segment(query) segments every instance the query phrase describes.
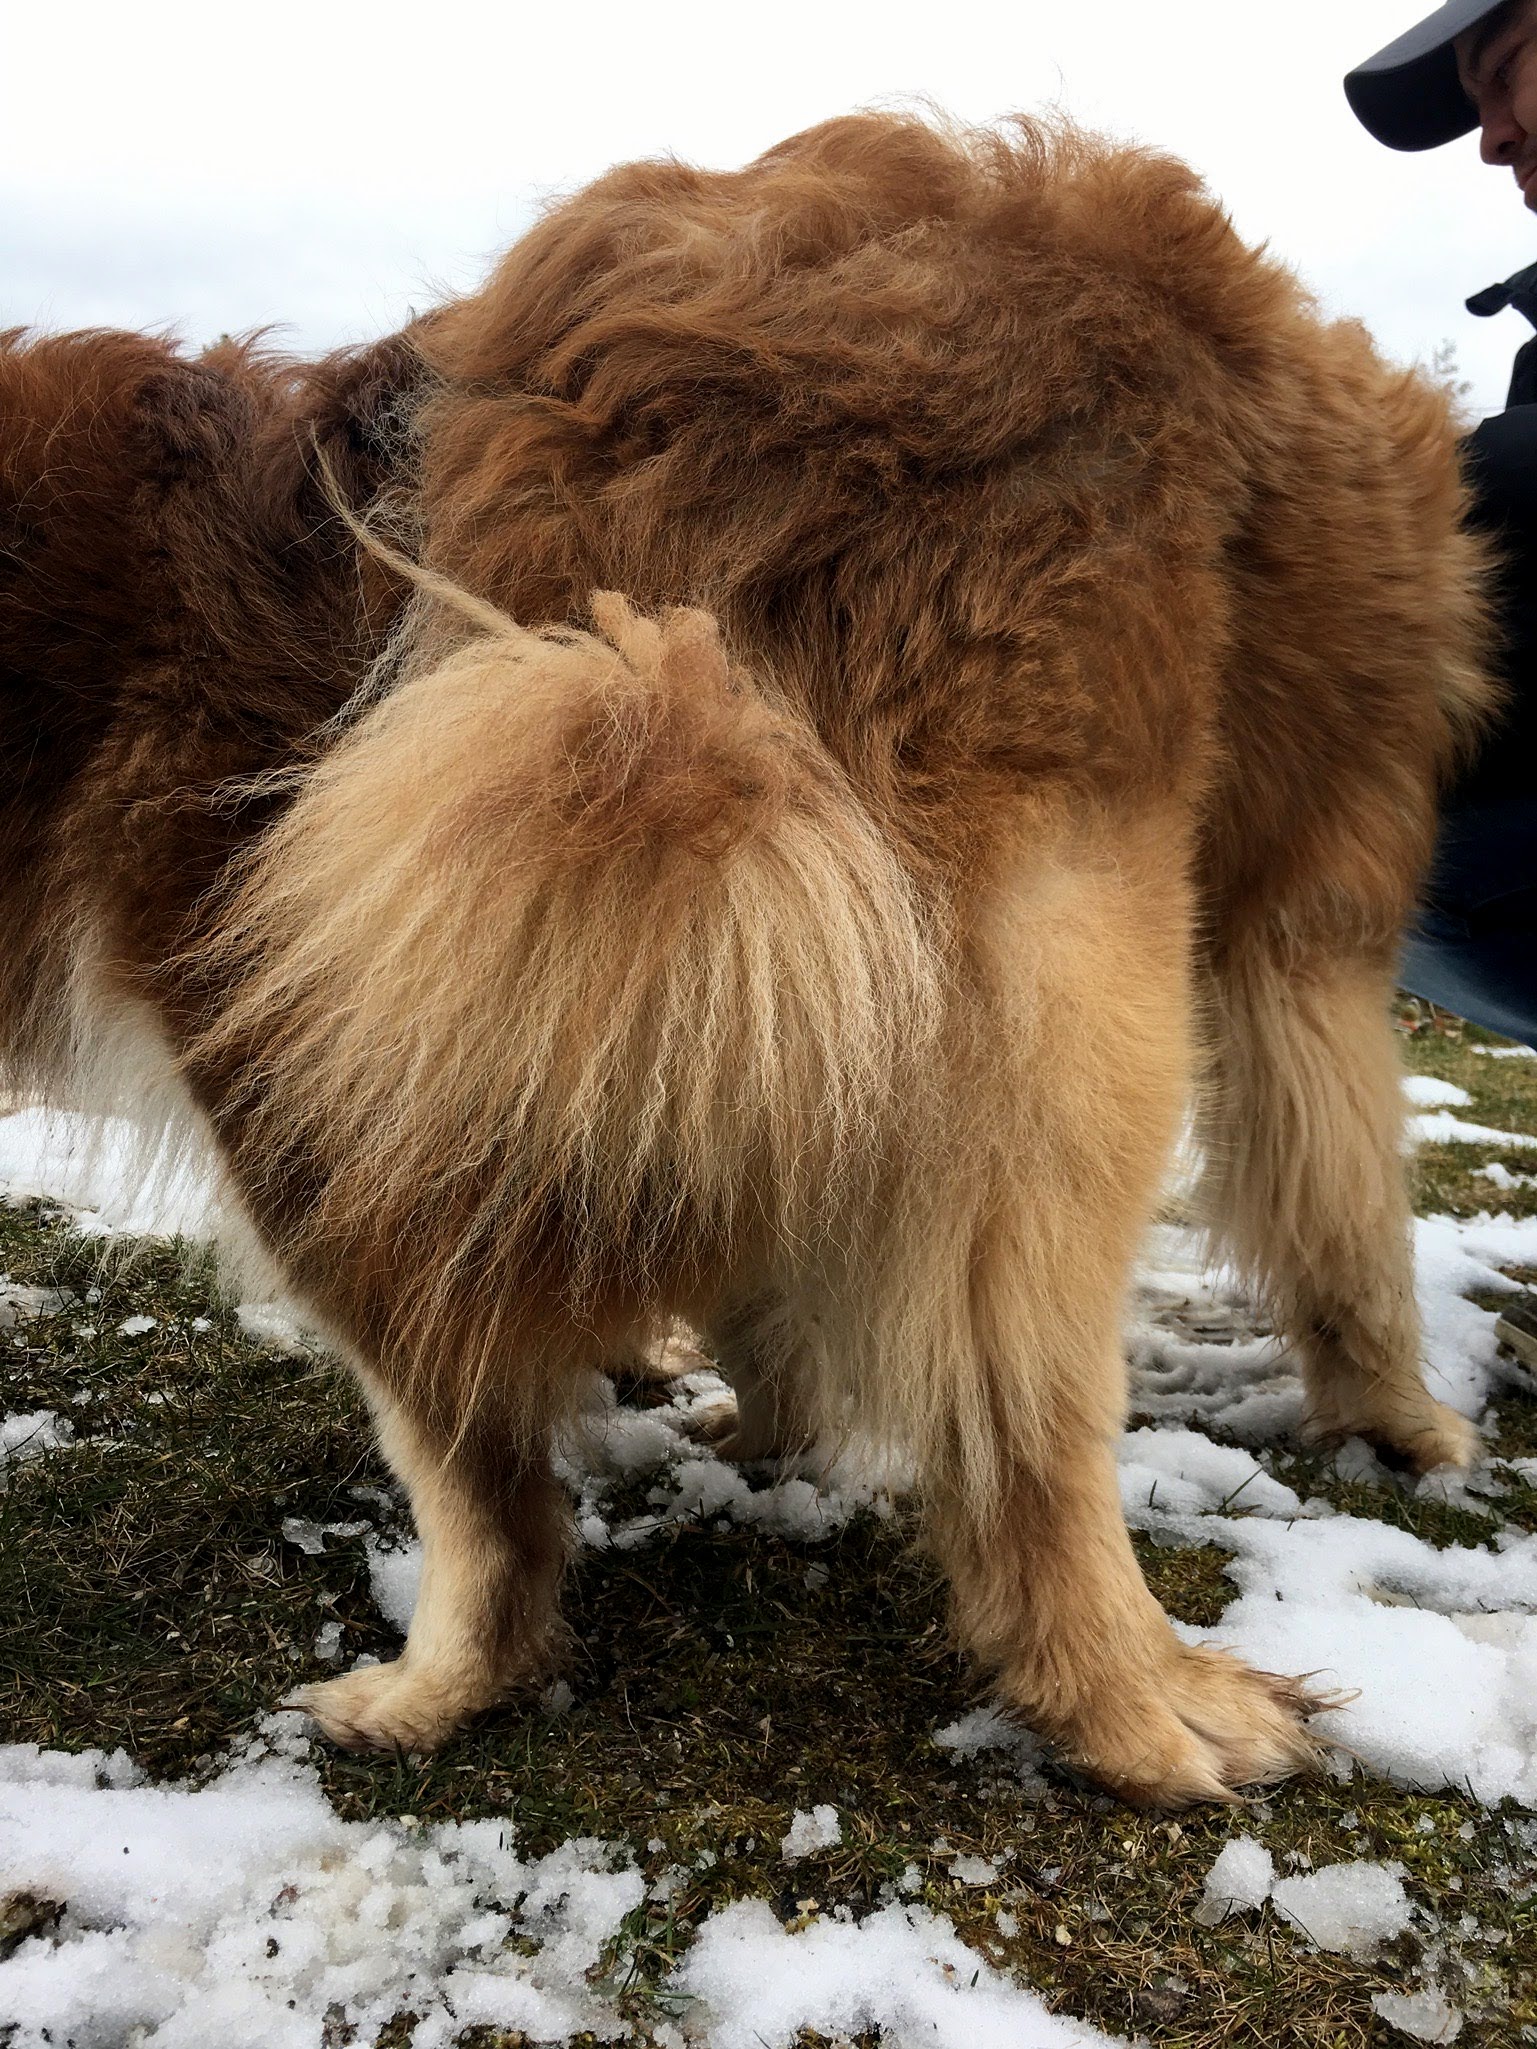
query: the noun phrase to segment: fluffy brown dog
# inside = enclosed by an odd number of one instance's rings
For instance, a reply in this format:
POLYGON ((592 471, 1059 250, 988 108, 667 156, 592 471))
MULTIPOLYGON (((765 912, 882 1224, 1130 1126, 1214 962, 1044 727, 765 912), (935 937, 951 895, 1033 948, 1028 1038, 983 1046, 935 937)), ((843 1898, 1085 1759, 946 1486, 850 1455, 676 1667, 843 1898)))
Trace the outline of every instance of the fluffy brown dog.
POLYGON ((1317 1430, 1362 1433, 1420 1467, 1466 1456, 1468 1433, 1421 1382, 1388 1004, 1396 940, 1428 854, 1435 783, 1480 711, 1478 582, 1446 405, 1420 378, 1384 367, 1358 328, 1325 326, 1288 274, 1247 248, 1179 165, 1029 128, 961 137, 885 116, 832 122, 729 176, 659 162, 617 171, 548 216, 477 293, 381 347, 305 369, 228 351, 195 364, 133 336, 12 342, 0 356, 0 672, 4 678, 4 1019, 12 1084, 59 1099, 134 1071, 188 1089, 256 1236, 362 1378, 426 1544, 422 1595, 402 1658, 308 1689, 311 1713, 342 1742, 428 1747, 539 1668, 552 1646, 565 1523, 546 1448, 585 1371, 676 1314, 709 1333, 740 1395, 743 1454, 853 1424, 912 1452, 964 1637, 1013 1706, 1128 1798, 1172 1805, 1282 1775, 1308 1755, 1301 1688, 1180 1642, 1142 1583, 1114 1481, 1125 1282, 1202 1049, 1212 1217, 1298 1347, 1317 1430), (404 578, 332 512, 336 492, 425 566, 404 578))

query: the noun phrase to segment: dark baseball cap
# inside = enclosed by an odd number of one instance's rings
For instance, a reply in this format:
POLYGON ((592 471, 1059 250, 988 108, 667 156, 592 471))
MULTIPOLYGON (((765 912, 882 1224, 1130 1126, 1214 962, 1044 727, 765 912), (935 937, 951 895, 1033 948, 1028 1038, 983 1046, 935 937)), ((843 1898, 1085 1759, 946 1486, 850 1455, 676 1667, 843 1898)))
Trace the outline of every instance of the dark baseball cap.
POLYGON ((1406 151, 1426 150, 1452 140, 1478 127, 1478 118, 1458 76, 1453 40, 1502 7, 1506 0, 1447 0, 1444 5, 1352 71, 1345 80, 1345 91, 1353 111, 1373 136, 1390 147, 1406 151))

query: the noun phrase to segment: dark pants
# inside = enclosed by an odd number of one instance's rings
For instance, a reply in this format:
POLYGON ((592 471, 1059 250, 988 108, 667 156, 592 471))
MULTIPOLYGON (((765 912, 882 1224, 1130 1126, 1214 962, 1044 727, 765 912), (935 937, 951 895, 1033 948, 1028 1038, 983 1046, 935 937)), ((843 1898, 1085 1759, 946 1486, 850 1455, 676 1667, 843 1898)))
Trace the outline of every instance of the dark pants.
POLYGON ((1537 405, 1522 405, 1486 420, 1464 444, 1475 495, 1473 522, 1497 537, 1506 562, 1498 590, 1504 674, 1512 692, 1506 711, 1445 803, 1432 871, 1416 925, 1405 944, 1399 979, 1408 990, 1505 1036, 1537 1046, 1537 405))

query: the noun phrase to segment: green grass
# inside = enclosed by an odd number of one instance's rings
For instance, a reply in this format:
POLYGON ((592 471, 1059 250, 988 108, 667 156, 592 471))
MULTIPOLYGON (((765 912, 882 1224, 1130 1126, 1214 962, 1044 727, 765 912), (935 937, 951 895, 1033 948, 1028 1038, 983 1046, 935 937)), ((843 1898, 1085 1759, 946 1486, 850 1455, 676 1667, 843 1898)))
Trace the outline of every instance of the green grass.
MULTIPOLYGON (((1294 1784, 1242 1809, 1163 1820, 1135 1815, 1048 1765, 1044 1796, 993 1755, 962 1762, 931 1739, 981 1697, 947 1633, 942 1590, 907 1524, 868 1517, 814 1548, 723 1525, 675 1527, 640 1551, 579 1556, 567 1587, 569 1709, 511 1702, 430 1761, 315 1753, 322 1782, 344 1816, 510 1817, 529 1857, 579 1833, 627 1843, 648 1875, 689 1868, 671 1901, 638 1909, 611 1961, 631 2017, 658 2017, 657 1990, 706 1914, 737 1896, 767 1897, 788 1926, 838 1905, 865 1910, 896 1888, 952 1918, 967 1941, 1065 2012, 1172 2049, 1243 2043, 1346 2049, 1398 2040, 1371 2012, 1372 1993, 1403 1988, 1424 1945, 1445 1946, 1436 1975, 1470 2017, 1460 2041, 1500 2049, 1537 2038, 1537 1824, 1510 1809, 1492 1814, 1454 1793, 1423 1796, 1356 1774, 1294 1784), (1282 1868, 1360 1858, 1401 1861, 1426 1924, 1371 1964, 1319 1954, 1267 1913, 1204 1928, 1193 1917, 1211 1861, 1236 1829, 1259 1837, 1282 1868), (791 1867, 778 1854, 794 1811, 823 1801, 841 1810, 843 1843, 791 1867), (996 1885, 963 1885, 949 1867, 967 1852, 999 1863, 996 1885)), ((313 1557, 281 1537, 284 1517, 404 1529, 351 1386, 318 1362, 282 1357, 244 1336, 205 1263, 163 1245, 110 1261, 45 1206, 0 1209, 0 1272, 80 1298, 0 1336, 5 1412, 52 1407, 75 1424, 74 1447, 18 1466, 0 1505, 0 1738, 68 1748, 125 1746, 152 1774, 196 1778, 295 1683, 324 1674, 312 1647, 323 1624, 340 1621, 345 1659, 395 1648, 369 1597, 362 1536, 333 1538, 313 1557), (134 1314, 157 1319, 151 1332, 125 1337, 118 1326, 134 1314)), ((1441 1543, 1489 1543, 1502 1520, 1533 1529, 1537 1493, 1516 1488, 1492 1519, 1401 1486, 1342 1480, 1324 1458, 1281 1450, 1275 1469, 1294 1486, 1441 1543)), ((1537 1131, 1537 1063, 1481 1060, 1464 1039, 1411 1039, 1410 1064, 1469 1089, 1478 1122, 1537 1131)), ((1233 1594, 1222 1551, 1138 1543, 1150 1580, 1170 1611, 1197 1625, 1214 1621, 1233 1594)), ((1463 1213, 1511 1204, 1468 1174, 1489 1152, 1457 1146, 1416 1165, 1419 1206, 1463 1213)), ((1513 1395, 1498 1412, 1503 1456, 1537 1450, 1537 1399, 1513 1395)))
MULTIPOLYGON (((1406 1038, 1406 1059, 1411 1071, 1455 1084, 1473 1097, 1472 1108, 1458 1108, 1452 1113, 1463 1121, 1520 1134, 1537 1133, 1537 1060, 1488 1058, 1475 1050, 1503 1043, 1476 1027, 1449 1021, 1448 1029, 1422 1030, 1406 1038)), ((1418 1213, 1470 1218, 1490 1210, 1521 1218, 1537 1215, 1537 1188, 1501 1190, 1474 1171, 1494 1161, 1516 1174, 1537 1176, 1537 1149, 1481 1143, 1427 1144, 1419 1148, 1410 1169, 1414 1206, 1418 1213)))

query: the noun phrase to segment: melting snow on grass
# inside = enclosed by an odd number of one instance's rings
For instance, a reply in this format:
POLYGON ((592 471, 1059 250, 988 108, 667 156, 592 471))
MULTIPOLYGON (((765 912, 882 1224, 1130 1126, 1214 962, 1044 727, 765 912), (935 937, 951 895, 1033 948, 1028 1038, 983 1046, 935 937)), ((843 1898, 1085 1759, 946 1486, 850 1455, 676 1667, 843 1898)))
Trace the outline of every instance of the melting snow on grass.
POLYGON ((0 1416, 0 1491, 5 1490, 11 1468, 27 1459, 68 1444, 73 1440, 73 1428, 67 1419, 61 1419, 51 1409, 0 1416))
POLYGON ((328 2012, 374 2031, 406 2006, 420 2014, 414 2049, 440 2049, 478 2021, 518 2030, 539 2041, 561 2041, 577 2031, 614 2035, 612 2001, 586 1979, 645 1892, 627 1852, 581 1838, 526 1864, 496 1821, 413 1827, 405 1822, 347 1823, 337 1818, 305 1764, 276 1753, 238 1761, 201 1789, 143 1785, 123 1756, 58 1755, 18 1745, 0 1751, 5 1886, 67 1905, 48 1939, 25 1942, 0 1967, 0 2011, 19 2049, 70 2040, 80 2049, 115 2049, 129 2039, 172 2049, 314 2049, 328 2012))
POLYGON ((1223 1848, 1207 1876, 1203 1905, 1197 1917, 1210 1926, 1234 1911, 1256 1911, 1269 1902, 1284 1920, 1307 1936, 1318 1948, 1357 1957, 1374 1956, 1386 1942, 1409 1929, 1414 1915, 1402 1882, 1402 1866, 1359 1861, 1340 1863, 1283 1879, 1277 1877, 1270 1853, 1252 1838, 1236 1837, 1223 1848))
POLYGON ((797 1810, 781 1843, 781 1859, 787 1863, 793 1863, 815 1852, 837 1846, 842 1840, 842 1827, 836 1808, 824 1803, 809 1811, 797 1810))
POLYGON ((960 1942, 949 1919, 914 1906, 887 1905, 858 1922, 825 1917, 793 1934, 781 1925, 767 1901, 739 1901, 715 1913, 701 1928, 677 1975, 679 1989, 696 1997, 712 2017, 707 2038, 712 2049, 787 2049, 806 2028, 843 2039, 879 2027, 893 2043, 932 2045, 932 2049, 1081 2049, 1110 2040, 1094 2028, 1054 2015, 960 1942))
MULTIPOLYGON (((416 2049, 438 2049, 478 2022, 548 2041, 618 2038, 626 1921, 645 1896, 628 1847, 582 1838, 527 1862, 498 1823, 342 1822, 323 1799, 298 1733, 265 1733, 202 1787, 146 1785, 127 1759, 0 1748, 0 1888, 63 1903, 62 1914, 0 1961, 0 2016, 18 2049, 71 2039, 79 2049, 114 2049, 131 2039, 157 2049, 315 2049, 333 2016, 366 2032, 407 2006, 419 2015, 416 2049)), ((1192 1235, 1164 1228, 1151 1239, 1129 1340, 1137 1412, 1120 1452, 1127 1518, 1160 1541, 1224 1546, 1235 1597, 1214 1629, 1185 1632, 1356 1697, 1322 1715, 1317 1728, 1399 1783, 1537 1801, 1537 1539, 1491 1525, 1491 1548, 1443 1548, 1298 1495, 1263 1454, 1297 1427, 1301 1396, 1291 1364, 1229 1275, 1205 1273, 1192 1235)), ((1048 2010, 964 1945, 945 1918, 896 1900, 856 1924, 835 1914, 786 1931, 766 1901, 739 1901, 707 1919, 670 1980, 679 2020, 653 2033, 660 2044, 776 2049, 806 2028, 974 2049, 1086 2044, 1107 2039, 1048 2010)), ((637 1550, 677 1520, 724 1518, 816 1544, 861 1512, 889 1515, 906 1476, 842 1449, 777 1480, 721 1463, 704 1442, 730 1397, 703 1362, 686 1362, 660 1407, 632 1410, 603 1382, 559 1456, 585 1544, 637 1550)), ((1416 1271, 1436 1392, 1477 1418, 1502 1373, 1489 1312, 1468 1295, 1513 1290, 1500 1268, 1537 1265, 1537 1219, 1419 1222, 1416 1271)), ((1352 1863, 1278 1878, 1262 1846, 1239 1836, 1213 1865, 1200 1917, 1271 1913, 1322 1948, 1367 1956, 1410 1924, 1400 1871, 1352 1863)), ((95 1230, 190 1229, 208 1221, 208 1182, 172 1174, 152 1215, 135 1192, 128 1139, 23 1115, 0 1119, 0 1185, 68 1200, 95 1230)), ((960 1757, 994 1751, 1026 1785, 1039 1785, 1040 1746, 991 1709, 981 1707, 933 1738, 960 1757)), ((1459 1124, 1463 1092, 1421 1078, 1409 1090, 1417 1135, 1537 1146, 1536 1140, 1459 1124)), ((1421 2041, 1453 2040, 1461 2019, 1432 1988, 1380 1995, 1380 2018, 1421 2041)), ((374 1548, 370 1561, 379 1609, 403 1631, 416 1594, 417 1552, 374 1548)), ((68 1444, 69 1425, 45 1411, 0 1422, 0 1467, 68 1444)), ((796 1814, 781 1849, 790 1862, 840 1839, 835 1809, 796 1814)), ((273 1305, 247 1305, 246 1328, 270 1341, 302 1341, 273 1305)), ((1454 1492, 1466 1506, 1490 1505, 1503 1483, 1487 1470, 1454 1492)), ((0 1323, 53 1306, 11 1288, 0 1301, 0 1323)), ((322 1533, 295 1525, 283 1534, 307 1549, 322 1533)), ((1364 1447, 1354 1448, 1362 1473, 1383 1477, 1364 1447)))
MULTIPOLYGON (((146 1785, 124 1755, 39 1753, 34 1746, 0 1746, 0 1886, 63 1906, 59 1917, 0 1964, 0 2017, 13 2049, 122 2049, 127 2042, 164 2049, 315 2049, 323 2042, 364 2039, 405 2008, 418 2014, 412 2049, 444 2049, 479 2024, 555 2044, 583 2031, 603 2041, 632 2037, 617 2003, 627 1961, 625 1923, 646 1895, 627 1848, 581 1837, 525 1862, 509 1827, 492 1820, 420 1826, 408 1819, 346 1823, 333 1812, 303 1756, 305 1738, 277 1727, 200 1789, 146 1785)), ((739 1902, 713 1913, 663 1992, 685 2023, 652 2032, 658 2043, 708 2042, 715 2049, 788 2049, 803 2028, 853 2032, 879 2026, 943 2049, 1067 2049, 1107 2041, 1092 2027, 1062 2020, 967 1949, 946 1919, 916 1907, 888 1906, 858 1925, 835 1917, 787 1934, 766 1902, 739 1902)), ((796 1816, 796 1857, 839 1840, 833 1809, 796 1816)))

